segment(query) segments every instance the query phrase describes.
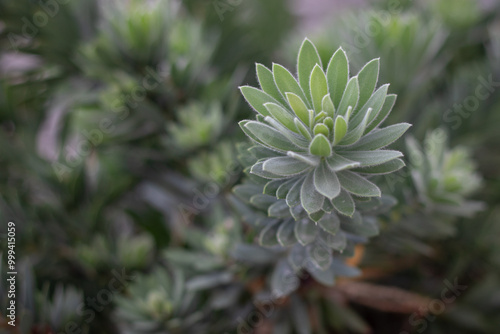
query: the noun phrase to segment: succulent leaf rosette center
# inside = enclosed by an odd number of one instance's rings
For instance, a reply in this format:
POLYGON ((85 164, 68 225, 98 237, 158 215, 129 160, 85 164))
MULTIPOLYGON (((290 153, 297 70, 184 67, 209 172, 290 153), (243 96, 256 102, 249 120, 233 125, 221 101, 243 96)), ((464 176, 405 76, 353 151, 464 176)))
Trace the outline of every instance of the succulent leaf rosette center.
MULTIPOLYGON (((353 216, 355 209, 353 195, 360 197, 378 197, 382 195, 378 186, 367 179, 371 176, 393 172, 403 167, 402 152, 382 149, 403 135, 410 125, 406 123, 395 124, 384 128, 378 128, 390 112, 397 97, 388 93, 388 84, 376 89, 379 70, 379 59, 368 62, 355 76, 349 77, 349 65, 346 53, 340 47, 332 56, 325 70, 315 47, 307 38, 303 43, 298 55, 297 78, 281 65, 273 64, 271 70, 257 63, 257 72, 260 89, 246 85, 240 88, 246 100, 257 113, 256 120, 245 120, 240 122, 241 129, 258 145, 251 149, 261 158, 251 167, 251 173, 268 180, 266 187, 276 188, 276 197, 284 200, 290 209, 300 206, 313 218, 322 212, 330 212, 334 209, 347 216, 353 216)), ((283 202, 276 203, 282 206, 283 202)))

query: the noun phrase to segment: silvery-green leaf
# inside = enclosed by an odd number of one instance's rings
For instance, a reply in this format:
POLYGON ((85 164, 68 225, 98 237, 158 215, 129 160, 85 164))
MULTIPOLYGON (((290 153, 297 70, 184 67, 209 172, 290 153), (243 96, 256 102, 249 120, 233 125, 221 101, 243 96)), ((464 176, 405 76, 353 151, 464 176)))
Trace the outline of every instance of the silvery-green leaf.
POLYGON ((264 106, 265 103, 273 102, 274 103, 279 103, 278 101, 268 94, 254 87, 248 86, 240 87, 240 90, 246 100, 251 106, 255 110, 260 114, 264 116, 268 116, 269 114, 267 110, 264 106))
POLYGON ((295 183, 290 189, 287 194, 286 197, 286 201, 289 207, 293 207, 299 204, 300 204, 300 193, 302 185, 304 178, 299 178, 295 183))
POLYGON ((290 141, 290 140, 273 128, 269 126, 256 121, 243 121, 239 123, 241 127, 246 134, 253 139, 261 143, 270 148, 281 151, 286 152, 291 150, 293 151, 302 150, 290 141))
POLYGON ((327 78, 330 95, 336 109, 339 105, 347 84, 349 75, 349 66, 347 56, 342 48, 339 48, 334 54, 330 60, 328 65, 327 72, 327 78))
POLYGON ((294 230, 295 222, 292 220, 288 220, 283 222, 278 230, 277 234, 277 238, 279 242, 282 246, 289 246, 294 245, 297 241, 294 230))
POLYGON ((287 260, 283 259, 277 263, 271 276, 271 288, 272 298, 280 298, 285 296, 297 289, 300 283, 298 276, 289 264, 287 260))
POLYGON ((347 84, 347 85, 337 110, 337 114, 343 116, 347 114, 348 107, 352 107, 355 110, 359 96, 359 92, 358 77, 352 77, 347 84))
POLYGON ((273 63, 273 74, 275 79, 275 83, 282 94, 285 97, 287 92, 293 93, 301 98, 306 105, 310 106, 306 97, 304 93, 294 77, 287 69, 280 65, 273 63))
POLYGON ((333 155, 325 159, 329 168, 333 171, 336 172, 357 167, 359 167, 361 163, 347 159, 338 154, 333 154, 333 155))
POLYGON ((387 84, 382 86, 371 96, 366 104, 357 112, 353 116, 349 123, 350 127, 354 128, 359 125, 370 108, 372 109, 371 114, 367 121, 367 124, 370 124, 373 119, 375 118, 382 108, 386 98, 389 85, 387 84))
POLYGON ((366 237, 373 237, 379 234, 379 229, 376 220, 372 217, 364 217, 361 224, 351 224, 347 223, 342 225, 342 229, 348 232, 358 235, 366 237))
POLYGON ((349 130, 347 134, 339 143, 339 145, 350 145, 358 141, 362 136, 366 127, 368 120, 370 117, 372 110, 373 109, 368 109, 367 113, 366 113, 364 118, 360 124, 355 128, 351 130, 349 130))
MULTIPOLYGON (((312 328, 311 323, 309 318, 309 314, 305 304, 301 301, 297 295, 291 295, 291 320, 294 326, 295 332, 298 334, 312 334, 312 328)), ((287 332, 280 331, 275 333, 291 333, 291 331, 287 332)))
POLYGON ((373 175, 379 175, 388 174, 399 170, 405 166, 405 164, 403 160, 399 159, 395 159, 385 163, 375 166, 359 168, 356 168, 352 170, 354 172, 373 175))
POLYGON ((347 242, 347 240, 345 234, 341 231, 339 231, 335 234, 330 234, 328 233, 322 234, 322 241, 326 246, 330 248, 338 251, 342 251, 346 248, 347 242))
POLYGON ((252 196, 250 199, 250 203, 256 207, 260 209, 262 209, 267 210, 269 206, 275 203, 276 199, 272 196, 267 195, 263 194, 259 194, 252 196))
POLYGON ((346 119, 342 116, 337 116, 335 120, 334 131, 334 140, 333 144, 336 145, 342 140, 347 132, 347 123, 346 119))
MULTIPOLYGON (((361 167, 366 167, 378 165, 403 156, 402 152, 391 150, 377 150, 373 151, 353 151, 339 152, 339 155, 342 155, 343 157, 353 161, 359 162, 361 167)), ((272 159, 278 159, 277 157, 272 159)))
POLYGON ((411 124, 405 123, 399 123, 383 128, 375 130, 368 134, 363 136, 360 140, 355 143, 347 148, 350 150, 373 150, 377 149, 382 148, 392 143, 402 136, 411 126, 411 124))
POLYGON ((264 172, 263 166, 263 162, 258 162, 252 166, 250 170, 250 173, 265 179, 281 179, 285 177, 281 176, 265 171, 264 172))
POLYGON ((192 291, 196 291, 214 288, 223 284, 226 284, 232 281, 233 277, 232 273, 224 271, 225 272, 217 272, 201 275, 196 276, 190 279, 186 283, 186 289, 192 291))
MULTIPOLYGON (((343 188, 349 192, 355 195, 362 197, 377 197, 381 196, 380 189, 376 185, 364 178, 354 173, 347 171, 342 171, 337 173, 338 177, 343 188)), ((334 205, 336 204, 332 202, 334 205)))
POLYGON ((336 174, 331 169, 327 167, 326 162, 322 162, 314 171, 314 184, 317 191, 328 198, 332 199, 337 196, 340 192, 341 188, 340 183, 338 179, 336 174))
POLYGON ((248 152, 258 160, 265 158, 275 157, 280 156, 282 156, 282 154, 271 149, 269 149, 261 145, 257 145, 259 146, 254 146, 248 149, 248 152))
POLYGON ((322 110, 322 100, 328 93, 327 79, 320 65, 316 65, 312 71, 310 75, 310 89, 313 106, 314 110, 318 113, 322 110))
POLYGON ((267 110, 272 117, 283 125, 291 131, 296 132, 298 132, 295 125, 294 120, 295 116, 290 113, 289 111, 274 103, 266 103, 264 105, 267 110))
POLYGON ((287 91, 286 96, 289 104, 292 109, 298 118, 304 123, 308 126, 310 125, 308 108, 304 101, 297 95, 293 93, 287 91))
POLYGON ((287 156, 291 157, 298 160, 306 163, 314 167, 318 165, 321 159, 316 156, 313 156, 301 154, 290 151, 288 153, 287 151, 287 156))
POLYGON ((294 118, 294 123, 298 133, 302 134, 307 140, 311 140, 312 138, 309 128, 304 125, 304 123, 297 118, 294 118))
POLYGON ((280 226, 280 221, 278 220, 273 222, 266 225, 259 235, 259 244, 262 246, 270 247, 274 246, 279 245, 279 243, 277 239, 277 233, 278 229, 280 226))
POLYGON ((319 123, 320 124, 316 124, 313 130, 314 135, 320 134, 320 133, 324 135, 324 136, 328 138, 329 136, 329 130, 327 126, 325 124, 319 123))
POLYGON ((233 188, 233 191, 237 197, 244 201, 245 201, 249 202, 251 197, 253 196, 261 193, 261 187, 251 184, 244 184, 242 185, 238 185, 233 188))
POLYGON ((396 95, 394 94, 388 94, 380 111, 373 120, 370 124, 368 124, 365 130, 365 133, 368 133, 381 124, 387 117, 390 113, 396 101, 396 95))
POLYGON ((332 267, 332 265, 327 269, 323 271, 311 265, 307 267, 307 270, 315 280, 324 285, 329 286, 333 286, 335 283, 335 276, 336 274, 332 267))
POLYGON ((344 190, 342 190, 340 194, 335 198, 331 201, 336 210, 340 213, 347 216, 351 216, 354 214, 355 210, 355 205, 354 201, 349 193, 344 190))
POLYGON ((328 94, 324 96, 322 100, 322 109, 327 115, 329 117, 333 119, 335 112, 335 108, 332 100, 330 96, 330 94, 328 94))
MULTIPOLYGON (((317 64, 320 68, 322 65, 321 60, 315 46, 307 38, 303 42, 299 51, 297 65, 298 63, 298 76, 300 85, 303 91, 307 94, 311 91, 310 86, 310 77, 311 73, 317 64)), ((310 98, 308 102, 313 102, 310 98)))
POLYGON ((333 212, 334 208, 333 205, 330 200, 325 199, 324 203, 323 204, 322 211, 326 212, 324 213, 329 213, 333 212))
POLYGON ((304 248, 301 244, 296 244, 291 250, 288 257, 288 260, 291 266, 297 271, 301 269, 305 266, 306 258, 305 246, 304 248))
POLYGON ((268 208, 268 217, 284 218, 289 217, 289 208, 285 200, 278 200, 268 208))
POLYGON ((295 236, 301 245, 306 245, 314 241, 316 237, 318 231, 317 227, 315 223, 306 218, 294 223, 294 230, 295 236))
POLYGON ((290 214, 294 219, 296 221, 301 220, 299 219, 304 218, 304 210, 300 204, 293 207, 290 207, 290 214))
POLYGON ((332 151, 330 142, 328 140, 323 134, 317 134, 311 142, 309 148, 309 152, 314 155, 319 156, 326 157, 330 156, 332 151))
POLYGON ((305 178, 302 184, 300 192, 300 199, 302 207, 309 213, 313 213, 318 211, 323 207, 324 196, 319 193, 315 188, 314 181, 314 173, 310 172, 305 178))
POLYGON ((271 158, 267 160, 263 163, 263 170, 272 173, 276 175, 287 176, 293 176, 302 173, 311 168, 311 165, 299 160, 293 158, 288 156, 280 157, 271 158))
POLYGON ((309 141, 305 139, 302 135, 296 133, 290 130, 279 122, 277 121, 273 118, 269 116, 267 116, 263 119, 291 142, 291 143, 295 144, 298 148, 297 151, 303 151, 303 149, 308 147, 309 141))
POLYGON ((318 225, 325 231, 331 234, 337 234, 339 230, 340 226, 340 221, 338 217, 335 213, 330 214, 326 215, 323 218, 318 221, 318 225))
POLYGON ((257 75, 261 89, 269 95, 284 105, 287 105, 283 97, 275 84, 274 77, 271 70, 261 64, 256 64, 256 69, 257 75))
POLYGON ((283 183, 283 181, 281 180, 275 180, 267 182, 263 189, 263 193, 267 195, 274 196, 276 197, 276 194, 278 189, 283 183))
POLYGON ((331 250, 324 244, 319 242, 315 242, 310 244, 306 247, 306 252, 309 257, 312 261, 314 265, 318 267, 321 270, 325 270, 331 265, 332 259, 331 250))
POLYGON ((358 104, 359 107, 362 107, 368 100, 372 94, 376 86, 378 79, 380 62, 379 59, 373 59, 364 66, 360 71, 357 76, 358 76, 360 93, 358 104))
POLYGON ((313 213, 309 213, 308 216, 312 221, 316 222, 318 221, 324 216, 325 212, 323 210, 319 210, 319 211, 313 213))
POLYGON ((280 199, 284 199, 287 197, 286 196, 294 184, 296 183, 298 179, 296 178, 291 178, 291 179, 284 181, 286 182, 281 181, 281 184, 277 190, 276 195, 277 198, 280 199))

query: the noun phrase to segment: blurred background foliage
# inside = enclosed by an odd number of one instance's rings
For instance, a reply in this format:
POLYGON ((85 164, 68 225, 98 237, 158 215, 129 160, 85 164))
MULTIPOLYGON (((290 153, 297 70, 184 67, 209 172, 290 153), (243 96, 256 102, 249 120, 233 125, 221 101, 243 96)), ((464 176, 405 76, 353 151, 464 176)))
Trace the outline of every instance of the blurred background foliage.
POLYGON ((496 1, 453 0, 417 1, 382 0, 350 10, 334 10, 312 28, 304 26, 292 3, 284 0, 86 1, 0 1, 0 228, 3 259, 0 269, 0 333, 251 333, 441 333, 496 333, 500 323, 500 170, 500 131, 500 7, 496 1), (357 249, 350 265, 361 267, 361 275, 327 288, 304 275, 282 299, 269 299, 271 287, 278 286, 280 250, 255 245, 256 233, 247 215, 255 214, 235 199, 230 190, 242 178, 242 168, 237 161, 237 143, 246 141, 236 122, 254 115, 239 96, 238 85, 255 83, 254 62, 270 66, 272 61, 294 65, 297 47, 306 35, 317 45, 324 63, 342 45, 353 65, 352 74, 370 59, 381 57, 380 83, 390 83, 389 92, 399 96, 386 125, 402 121, 413 123, 411 134, 398 144, 405 155, 407 167, 376 182, 399 201, 391 211, 378 217, 379 236, 357 249), (6 222, 16 222, 18 282, 17 328, 6 325, 6 222), (467 287, 438 314, 431 309, 403 308, 419 295, 439 301, 447 282, 457 282, 467 287), (367 293, 360 298, 348 290, 349 284, 367 293))

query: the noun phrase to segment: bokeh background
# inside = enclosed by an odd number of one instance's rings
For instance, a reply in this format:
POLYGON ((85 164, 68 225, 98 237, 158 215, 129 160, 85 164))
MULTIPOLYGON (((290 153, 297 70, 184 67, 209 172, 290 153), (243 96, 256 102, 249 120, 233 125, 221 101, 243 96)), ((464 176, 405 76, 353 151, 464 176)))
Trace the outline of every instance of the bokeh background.
POLYGON ((496 0, 421 0, 338 1, 316 0, 159 0, 155 1, 69 0, 0 0, 0 243, 2 256, 0 290, 0 333, 258 333, 398 333, 497 333, 500 323, 500 3, 496 0), (236 88, 244 84, 257 85, 254 64, 278 62, 293 70, 299 46, 306 36, 316 44, 324 64, 340 45, 351 60, 351 75, 369 60, 381 57, 380 83, 390 83, 389 92, 399 96, 386 125, 404 121, 414 125, 397 147, 405 153, 407 167, 392 176, 378 178, 386 193, 398 199, 392 210, 378 218, 379 235, 357 249, 349 264, 361 268, 360 275, 327 288, 306 276, 287 298, 263 303, 271 286, 283 284, 275 279, 279 252, 255 245, 256 232, 245 218, 246 207, 232 195, 231 188, 240 182, 243 170, 237 157, 240 143, 247 142, 236 122, 255 116, 236 88), (12 220, 16 225, 17 310, 16 327, 10 327, 7 309, 7 223, 12 220))

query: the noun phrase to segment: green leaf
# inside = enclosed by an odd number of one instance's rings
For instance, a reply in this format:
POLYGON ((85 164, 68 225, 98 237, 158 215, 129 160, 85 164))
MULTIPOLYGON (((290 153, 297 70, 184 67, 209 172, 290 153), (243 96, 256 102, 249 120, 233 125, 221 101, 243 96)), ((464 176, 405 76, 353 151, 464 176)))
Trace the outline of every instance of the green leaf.
POLYGON ((390 113, 396 101, 396 95, 394 94, 391 94, 387 95, 383 105, 380 111, 373 120, 370 124, 368 124, 365 130, 365 133, 368 133, 381 124, 387 117, 390 113))
POLYGON ((330 156, 332 152, 331 145, 327 138, 322 134, 317 134, 311 142, 309 148, 309 152, 314 155, 319 156, 326 157, 330 156))
POLYGON ((323 240, 326 245, 330 248, 334 249, 338 251, 342 251, 346 248, 347 244, 347 240, 345 234, 341 231, 337 232, 339 233, 333 234, 325 234, 323 240))
POLYGON ((309 144, 309 141, 303 137, 303 136, 292 131, 273 118, 269 116, 267 116, 263 119, 270 125, 289 140, 291 142, 301 149, 295 149, 299 151, 304 151, 304 148, 308 148, 309 144))
POLYGON ((358 74, 359 86, 360 93, 359 97, 358 106, 362 108, 371 96, 376 86, 378 79, 379 73, 380 59, 374 59, 369 62, 362 68, 358 74))
POLYGON ((314 173, 310 172, 305 178, 302 184, 300 192, 300 199, 302 207, 310 214, 318 211, 323 207, 324 196, 319 193, 316 189, 314 183, 314 173))
POLYGON ((327 69, 327 79, 330 95, 334 104, 335 108, 338 108, 347 84, 349 75, 349 66, 347 56, 343 49, 339 48, 334 54, 330 60, 327 69))
POLYGON ((343 190, 342 190, 340 194, 335 198, 331 201, 333 206, 338 212, 342 214, 350 217, 354 214, 355 210, 355 205, 354 201, 351 196, 347 191, 343 190))
POLYGON ((269 179, 282 179, 285 177, 277 175, 263 170, 263 162, 257 162, 257 163, 253 165, 250 169, 250 174, 253 174, 262 178, 269 179))
POLYGON ((321 194, 325 196, 331 200, 339 194, 341 189, 339 181, 336 174, 331 169, 327 167, 326 162, 322 162, 314 171, 314 184, 317 191, 321 194))
POLYGON ((371 108, 371 114, 367 121, 367 124, 371 123, 371 121, 375 118, 382 108, 387 95, 387 92, 389 85, 383 85, 370 97, 368 101, 357 113, 353 114, 354 115, 350 121, 349 126, 353 128, 359 125, 362 121, 369 109, 371 108))
POLYGON ((277 263, 271 276, 271 293, 273 298, 280 298, 285 296, 289 294, 298 288, 299 284, 299 280, 295 272, 291 267, 286 259, 283 259, 277 263))
POLYGON ((249 202, 251 197, 258 194, 261 194, 261 187, 251 184, 245 184, 241 185, 238 185, 233 188, 233 193, 239 198, 244 201, 249 202))
POLYGON ((275 83, 273 73, 268 68, 261 64, 256 63, 256 69, 257 75, 260 86, 263 91, 275 99, 285 105, 286 103, 283 97, 277 87, 275 83))
POLYGON ((250 203, 256 207, 260 209, 267 210, 269 206, 275 203, 276 199, 272 196, 267 195, 263 194, 259 194, 252 196, 250 199, 250 203))
POLYGON ((296 239, 298 240, 300 244, 305 245, 309 244, 315 240, 318 230, 314 222, 311 221, 307 218, 305 218, 295 223, 294 231, 296 239))
POLYGON ((347 85, 337 110, 338 115, 342 115, 343 116, 347 114, 348 107, 352 107, 354 111, 355 110, 359 97, 359 92, 358 77, 352 77, 347 84, 347 85))
POLYGON ((316 124, 313 130, 313 133, 316 135, 321 133, 322 134, 326 137, 328 138, 329 136, 329 130, 327 126, 321 123, 317 124, 316 124))
POLYGON ((328 93, 327 79, 320 65, 316 65, 313 70, 310 77, 310 89, 313 106, 314 110, 318 113, 322 110, 322 100, 328 93))
POLYGON ((302 122, 308 126, 310 126, 309 115, 308 107, 307 106, 301 98, 297 95, 293 93, 287 91, 286 96, 289 104, 292 109, 296 115, 302 122))
POLYGON ((372 111, 372 109, 368 109, 368 110, 363 120, 357 127, 352 130, 348 131, 348 134, 340 141, 339 145, 349 145, 354 143, 358 141, 362 136, 366 127, 367 123, 372 111))
POLYGON ((282 246, 289 246, 294 245, 297 241, 294 230, 295 224, 296 223, 292 220, 287 220, 283 222, 278 230, 277 234, 277 238, 279 242, 282 246))
POLYGON ((298 96, 309 106, 308 100, 307 100, 305 95, 301 88, 291 73, 287 69, 282 66, 278 64, 273 64, 273 73, 275 80, 277 86, 283 96, 286 96, 286 93, 293 93, 298 96))
POLYGON ((304 178, 303 177, 299 179, 295 182, 295 183, 290 189, 286 196, 286 200, 287 204, 289 207, 293 207, 299 204, 300 204, 300 193, 304 178))
POLYGON ((299 118, 294 118, 294 123, 298 132, 304 136, 307 140, 311 140, 312 138, 309 128, 306 127, 303 122, 298 119, 299 118))
POLYGON ((325 231, 329 233, 334 235, 337 234, 340 228, 340 220, 337 215, 334 213, 332 214, 326 215, 318 221, 318 225, 325 231))
POLYGON ((368 134, 364 136, 358 141, 349 147, 349 150, 373 150, 385 147, 392 143, 401 137, 411 126, 411 124, 405 123, 401 123, 393 125, 384 128, 375 130, 368 134))
POLYGON ((290 151, 286 153, 288 156, 306 163, 314 167, 318 165, 320 161, 320 160, 321 159, 316 156, 304 155, 290 151))
POLYGON ((283 180, 280 180, 281 184, 278 188, 276 192, 276 197, 279 199, 284 199, 287 197, 286 196, 292 187, 297 181, 299 179, 295 178, 292 178, 283 182, 283 180))
POLYGON ((399 159, 395 159, 385 163, 375 166, 361 168, 357 168, 352 170, 354 172, 373 175, 379 175, 388 174, 397 171, 405 166, 405 164, 403 160, 399 159))
POLYGON ((329 117, 333 119, 335 112, 335 108, 333 103, 330 97, 330 94, 328 94, 324 96, 322 100, 322 109, 328 116, 329 117))
POLYGON ((263 163, 263 170, 272 173, 276 175, 287 176, 291 176, 296 175, 302 173, 311 168, 311 165, 291 157, 285 156, 287 157, 281 157, 271 158, 267 160, 263 163))
POLYGON ((316 242, 311 244, 306 247, 306 253, 312 261, 315 266, 321 270, 326 270, 330 266, 332 262, 332 258, 331 251, 324 243, 316 242))
POLYGON ((265 103, 280 103, 276 99, 264 92, 254 87, 248 86, 240 87, 240 91, 246 100, 255 111, 264 116, 270 116, 267 110, 264 106, 265 103))
POLYGON ((268 111, 271 116, 287 128, 292 131, 298 133, 294 121, 295 116, 290 113, 290 112, 278 105, 274 103, 266 103, 264 106, 268 111))
POLYGON ((282 134, 273 128, 267 125, 261 123, 257 121, 243 121, 239 123, 243 131, 251 138, 259 142, 272 149, 278 150, 284 152, 302 150, 294 144, 287 138, 282 134))
POLYGON ((325 270, 321 270, 312 266, 308 266, 307 270, 315 280, 324 285, 329 286, 333 286, 335 283, 335 272, 332 267, 333 263, 332 261, 332 265, 329 268, 325 270))
MULTIPOLYGON (((312 334, 312 328, 307 307, 299 298, 297 295, 291 295, 291 320, 294 325, 295 330, 297 334, 312 334)), ((285 332, 275 332, 278 333, 291 333, 291 331, 285 332)))
MULTIPOLYGON (((349 192, 355 195, 362 197, 380 197, 381 195, 380 189, 374 184, 366 179, 358 175, 358 174, 347 171, 342 171, 337 174, 340 182, 343 188, 349 192)), ((331 202, 335 205, 335 203, 331 202)))
POLYGON ((284 218, 289 217, 289 208, 285 200, 278 200, 268 208, 268 217, 284 218))
MULTIPOLYGON (((298 76, 300 85, 303 91, 307 94, 311 91, 310 86, 310 77, 312 72, 316 65, 322 66, 321 60, 319 55, 315 47, 312 42, 307 39, 306 38, 303 42, 299 51, 297 65, 298 63, 298 76)), ((310 98, 308 102, 313 102, 310 98)))
POLYGON ((334 143, 332 144, 336 145, 342 140, 347 132, 347 122, 343 116, 337 116, 337 117, 335 121, 334 132, 334 143))
POLYGON ((328 166, 332 171, 336 172, 347 169, 355 168, 360 166, 360 163, 355 161, 350 160, 343 157, 338 154, 333 154, 333 155, 327 158, 326 161, 328 165, 328 166))
POLYGON ((277 239, 277 233, 278 229, 280 226, 280 222, 278 219, 276 222, 270 223, 260 232, 259 239, 259 244, 262 246, 270 247, 274 246, 279 245, 279 243, 277 239))
POLYGON ((265 186, 264 185, 263 193, 267 195, 274 196, 276 197, 276 193, 279 187, 282 185, 283 181, 281 180, 272 180, 274 181, 267 182, 265 186))
POLYGON ((392 150, 377 150, 373 151, 353 151, 339 152, 339 156, 340 155, 350 160, 355 161, 360 163, 360 167, 366 167, 378 165, 397 158, 398 158, 404 155, 401 152, 392 150))

